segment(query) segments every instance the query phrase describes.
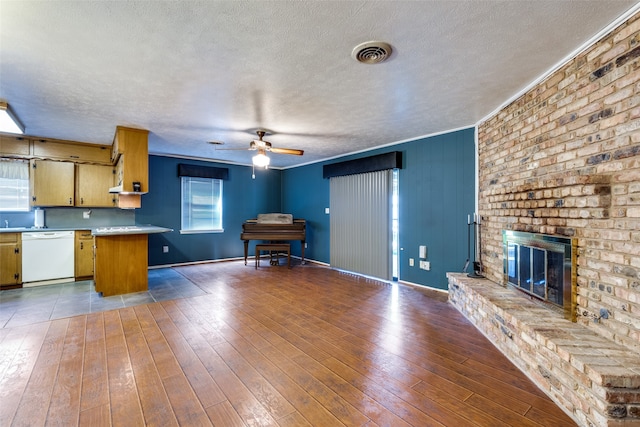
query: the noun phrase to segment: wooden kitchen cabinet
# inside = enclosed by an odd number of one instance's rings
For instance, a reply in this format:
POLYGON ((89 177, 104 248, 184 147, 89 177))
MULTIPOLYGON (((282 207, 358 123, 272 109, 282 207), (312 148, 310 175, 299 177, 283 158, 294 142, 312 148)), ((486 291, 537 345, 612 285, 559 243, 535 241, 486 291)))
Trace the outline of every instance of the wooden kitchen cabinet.
POLYGON ((31 188, 31 202, 32 206, 74 206, 75 174, 75 165, 71 162, 64 162, 44 160, 31 160, 30 186, 31 188))
POLYGON ((118 126, 114 138, 112 153, 112 159, 116 166, 116 174, 114 182, 114 187, 118 187, 120 192, 130 193, 134 192, 133 182, 140 183, 140 189, 134 191, 143 193, 148 192, 148 131, 146 130, 129 128, 118 126))
POLYGON ((0 156, 9 157, 22 157, 29 156, 30 152, 30 139, 21 136, 5 135, 0 135, 0 156))
POLYGON ((22 266, 21 233, 0 233, 0 267, 0 287, 9 288, 19 286, 22 282, 22 266))
POLYGON ((148 192, 148 131, 144 130, 118 126, 116 130, 112 147, 112 160, 115 164, 115 175, 112 190, 116 194, 116 206, 123 208, 137 208, 141 207, 141 194, 148 192), (134 188, 134 183, 139 184, 139 188, 134 188))
POLYGON ((76 188, 75 195, 75 205, 79 207, 114 207, 116 202, 115 195, 109 193, 109 189, 112 187, 114 176, 114 170, 113 166, 85 164, 76 164, 75 179, 76 188))
POLYGON ((103 296, 107 296, 144 291, 148 291, 148 234, 129 234, 126 235, 95 236, 95 266, 94 279, 96 292, 101 292, 103 296))
POLYGON ((86 143, 39 138, 32 137, 33 152, 33 156, 38 158, 66 160, 76 162, 86 162, 93 163, 110 164, 110 147, 106 145, 99 145, 86 143))
POLYGON ((79 230, 75 232, 75 250, 74 254, 75 270, 75 278, 76 280, 92 278, 94 274, 94 252, 93 248, 94 244, 94 239, 90 230, 79 230))

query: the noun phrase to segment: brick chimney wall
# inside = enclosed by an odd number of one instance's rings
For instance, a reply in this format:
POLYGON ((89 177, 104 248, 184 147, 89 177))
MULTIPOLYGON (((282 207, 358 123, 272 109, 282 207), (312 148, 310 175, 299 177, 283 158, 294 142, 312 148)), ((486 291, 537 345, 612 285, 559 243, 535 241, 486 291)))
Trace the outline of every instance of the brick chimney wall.
POLYGON ((478 126, 479 184, 479 210, 482 220, 482 246, 481 255, 486 277, 503 285, 503 263, 502 230, 507 229, 578 237, 578 321, 603 336, 632 349, 640 350, 640 14, 636 14, 518 99, 478 126))

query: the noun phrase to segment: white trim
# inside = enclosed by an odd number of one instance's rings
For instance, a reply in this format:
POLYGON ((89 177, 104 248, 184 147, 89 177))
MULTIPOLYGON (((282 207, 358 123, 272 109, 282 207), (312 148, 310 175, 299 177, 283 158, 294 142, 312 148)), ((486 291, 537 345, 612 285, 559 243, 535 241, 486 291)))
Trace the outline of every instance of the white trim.
POLYGON ((640 1, 628 10, 573 51, 544 73, 517 92, 490 113, 478 121, 475 125, 476 127, 495 116, 507 106, 528 92, 547 78, 556 72, 580 54, 585 51, 630 18, 640 10, 640 1))
POLYGON ((182 230, 182 229, 178 231, 181 234, 195 234, 216 233, 223 233, 225 229, 207 229, 199 230, 201 229, 186 230, 182 230))
POLYGON ((398 283, 408 286, 415 287, 421 289, 425 289, 439 292, 448 294, 449 293, 448 289, 446 289, 436 288, 431 286, 419 284, 402 280, 399 280, 398 283))
MULTIPOLYGON (((175 263, 158 265, 148 266, 148 270, 186 266, 213 263, 223 262, 240 261, 244 261, 244 255, 240 257, 236 257, 216 259, 196 261, 192 261, 180 263, 175 263)), ((330 268, 329 264, 314 260, 305 258, 305 264, 309 263, 322 265, 330 268)), ((255 259, 255 256, 251 255, 247 257, 247 261, 251 259, 255 259)), ((301 256, 291 255, 291 258, 301 259, 301 256)))
POLYGON ((474 155, 475 173, 475 178, 474 189, 475 193, 474 210, 479 215, 479 159, 479 145, 478 130, 478 126, 474 126, 474 143, 475 151, 474 155))
MULTIPOLYGON (((250 168, 254 166, 250 163, 249 164, 230 161, 208 158, 193 156, 174 154, 162 153, 154 152, 150 151, 148 154, 153 156, 173 158, 189 160, 201 161, 211 163, 219 163, 231 165, 242 166, 249 167, 250 168)), ((278 167, 271 167, 270 165, 268 169, 282 170, 284 168, 278 167)))
POLYGON ((319 163, 366 152, 414 141, 418 140, 455 132, 472 128, 476 126, 475 124, 437 132, 394 142, 389 143, 356 151, 338 155, 323 159, 286 167, 282 167, 283 170, 306 166, 312 164, 319 163))

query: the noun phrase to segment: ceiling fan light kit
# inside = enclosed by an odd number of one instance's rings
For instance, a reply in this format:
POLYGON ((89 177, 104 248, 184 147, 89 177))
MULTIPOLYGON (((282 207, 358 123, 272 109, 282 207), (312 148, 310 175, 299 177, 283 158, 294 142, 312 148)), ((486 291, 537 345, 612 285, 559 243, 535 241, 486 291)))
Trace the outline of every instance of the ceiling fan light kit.
POLYGON ((263 149, 259 149, 257 154, 256 155, 252 157, 252 162, 254 166, 267 168, 270 163, 270 158, 268 157, 263 149))
MULTIPOLYGON (((255 167, 263 167, 266 169, 270 163, 270 159, 266 154, 267 151, 277 154, 300 155, 300 156, 304 154, 304 150, 287 148, 281 148, 273 147, 271 143, 262 139, 267 132, 260 129, 256 131, 259 138, 258 140, 253 140, 251 141, 247 150, 252 151, 258 151, 258 153, 252 157, 252 165, 255 167)), ((215 145, 221 145, 224 143, 217 141, 211 141, 208 143, 215 145)), ((227 149, 223 148, 220 150, 237 150, 237 148, 229 148, 227 149)))

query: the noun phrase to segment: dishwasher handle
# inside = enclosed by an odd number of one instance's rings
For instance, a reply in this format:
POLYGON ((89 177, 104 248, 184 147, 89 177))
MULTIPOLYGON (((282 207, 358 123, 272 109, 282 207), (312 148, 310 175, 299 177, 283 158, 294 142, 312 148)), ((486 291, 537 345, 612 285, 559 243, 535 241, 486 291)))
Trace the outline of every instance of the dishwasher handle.
POLYGON ((69 238, 73 238, 73 231, 69 232, 42 232, 26 233, 22 233, 22 240, 37 240, 52 239, 69 238))

